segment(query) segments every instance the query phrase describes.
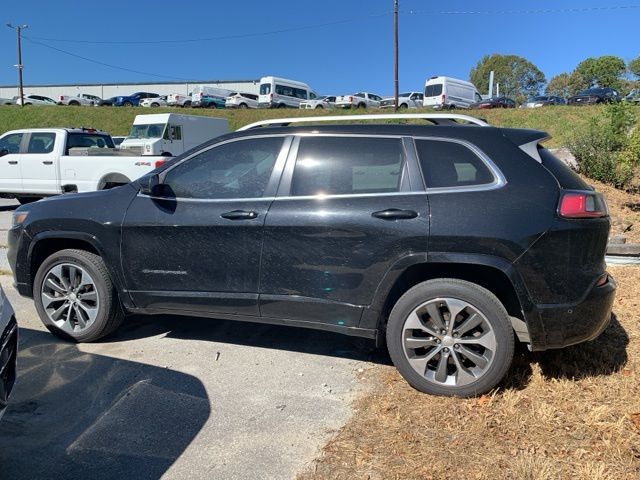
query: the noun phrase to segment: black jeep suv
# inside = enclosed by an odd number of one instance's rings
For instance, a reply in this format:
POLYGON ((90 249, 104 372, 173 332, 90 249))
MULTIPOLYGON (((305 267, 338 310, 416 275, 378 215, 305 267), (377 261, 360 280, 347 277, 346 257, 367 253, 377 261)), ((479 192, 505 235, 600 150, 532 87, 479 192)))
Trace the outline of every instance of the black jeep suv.
POLYGON ((18 208, 9 237, 9 257, 20 294, 33 297, 41 319, 52 332, 77 341, 93 341, 114 331, 127 313, 171 313, 323 329, 386 342, 393 362, 412 387, 433 394, 467 396, 493 389, 510 367, 516 338, 534 350, 563 347, 596 338, 608 324, 616 285, 605 269, 604 256, 610 223, 604 199, 538 143, 548 136, 538 131, 497 128, 467 117, 472 124, 460 125, 453 120, 461 115, 422 115, 434 124, 330 124, 320 121, 248 128, 215 139, 175 159, 131 184, 105 191, 60 196, 18 208))

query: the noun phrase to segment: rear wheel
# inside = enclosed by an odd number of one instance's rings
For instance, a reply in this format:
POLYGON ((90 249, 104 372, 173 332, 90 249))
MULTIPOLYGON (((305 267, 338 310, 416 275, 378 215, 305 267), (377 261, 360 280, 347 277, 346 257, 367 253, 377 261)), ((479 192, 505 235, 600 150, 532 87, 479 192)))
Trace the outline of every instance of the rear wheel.
POLYGON ((247 109, 248 107, 249 106, 245 103, 241 103, 239 106, 240 109, 247 109))
POLYGON ((429 394, 464 397, 482 394, 492 389, 502 380, 510 366, 513 357, 514 339, 509 316, 500 301, 489 291, 473 283, 455 279, 440 279, 427 281, 417 285, 405 293, 395 305, 389 317, 386 338, 389 352, 394 364, 402 376, 416 389, 429 394))
POLYGON ((357 106, 357 108, 361 109, 365 109, 366 108, 366 104, 364 103, 359 103, 357 106))
POLYGON ((87 251, 67 249, 56 252, 47 258, 39 267, 34 280, 34 299, 37 311, 43 324, 53 333, 61 337, 79 342, 94 341, 114 331, 121 323, 124 317, 124 313, 119 303, 116 291, 101 257, 87 251))
POLYGON ((71 106, 78 106, 81 104, 77 101, 70 101, 69 104, 71 106))
POLYGON ((159 103, 155 102, 150 105, 152 107, 158 107, 160 106, 159 103))
POLYGON ((125 101, 124 103, 123 101, 123 106, 126 107, 131 107, 134 105, 129 101, 125 101))

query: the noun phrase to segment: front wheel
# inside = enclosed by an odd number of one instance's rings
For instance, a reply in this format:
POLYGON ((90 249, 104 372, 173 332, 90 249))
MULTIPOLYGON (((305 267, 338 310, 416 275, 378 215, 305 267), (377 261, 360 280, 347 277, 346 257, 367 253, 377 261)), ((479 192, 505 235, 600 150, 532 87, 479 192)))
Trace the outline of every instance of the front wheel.
POLYGON ((36 308, 43 324, 53 333, 61 337, 79 342, 87 342, 94 341, 114 331, 121 323, 125 315, 119 303, 117 294, 104 262, 100 256, 83 250, 68 249, 56 252, 47 258, 39 267, 35 277, 33 294, 36 308))
POLYGON ((399 373, 417 390, 436 395, 465 397, 483 394, 495 387, 504 377, 512 362, 514 346, 514 338, 509 316, 502 304, 491 292, 473 283, 455 279, 438 279, 420 283, 409 290, 398 300, 389 317, 386 336, 390 356, 399 373))
POLYGON ((131 102, 127 101, 126 100, 123 104, 124 107, 131 107, 134 105, 131 102))

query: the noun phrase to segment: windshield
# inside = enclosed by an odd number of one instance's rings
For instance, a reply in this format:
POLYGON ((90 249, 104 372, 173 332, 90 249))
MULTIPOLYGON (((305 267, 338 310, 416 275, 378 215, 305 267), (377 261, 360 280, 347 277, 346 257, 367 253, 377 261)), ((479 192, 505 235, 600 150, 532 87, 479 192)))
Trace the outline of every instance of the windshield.
POLYGON ((269 84, 261 84, 260 87, 260 95, 266 95, 271 93, 271 85, 269 84))
POLYGON ((584 90, 579 93, 582 95, 595 95, 604 93, 604 90, 599 88, 594 88, 590 89, 584 90))
POLYGON ((412 92, 407 92, 405 93, 399 93, 398 96, 401 97, 410 97, 411 93, 412 92))
POLYGON ((165 128, 165 124, 144 124, 142 125, 133 125, 131 129, 127 138, 134 139, 138 139, 161 138, 165 128))

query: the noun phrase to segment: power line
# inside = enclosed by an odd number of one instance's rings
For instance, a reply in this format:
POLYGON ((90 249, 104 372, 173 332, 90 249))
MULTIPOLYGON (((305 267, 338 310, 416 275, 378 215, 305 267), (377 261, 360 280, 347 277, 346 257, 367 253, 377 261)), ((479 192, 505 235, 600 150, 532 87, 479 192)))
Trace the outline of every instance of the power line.
POLYGON ((573 13, 580 13, 606 11, 632 9, 639 9, 640 5, 620 5, 616 6, 604 6, 582 7, 539 9, 505 10, 451 11, 423 11, 409 10, 400 13, 411 15, 519 15, 542 14, 573 13))
POLYGON ((191 81, 188 79, 167 75, 145 72, 110 64, 86 57, 49 45, 36 41, 29 37, 23 36, 24 39, 33 44, 39 45, 52 50, 96 64, 119 70, 130 72, 153 77, 186 81, 191 81))
POLYGON ((383 12, 385 13, 370 14, 363 17, 357 17, 324 23, 307 25, 260 32, 235 34, 211 37, 206 37, 176 40, 172 39, 160 40, 142 40, 106 41, 79 39, 65 39, 31 36, 23 38, 53 42, 73 43, 84 44, 119 45, 138 45, 161 44, 180 44, 189 43, 208 42, 224 40, 248 38, 273 35, 327 27, 332 26, 363 21, 368 19, 392 15, 392 12, 383 12))

